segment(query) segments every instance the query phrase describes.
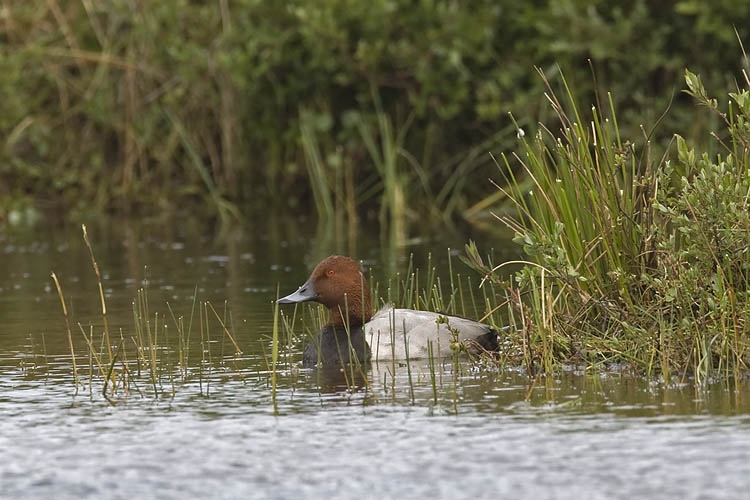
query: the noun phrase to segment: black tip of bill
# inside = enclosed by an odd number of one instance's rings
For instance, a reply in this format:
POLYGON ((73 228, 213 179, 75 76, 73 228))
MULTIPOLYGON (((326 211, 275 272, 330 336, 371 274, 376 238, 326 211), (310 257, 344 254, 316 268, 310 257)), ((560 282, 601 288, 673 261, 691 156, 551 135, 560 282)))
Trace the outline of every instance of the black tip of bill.
POLYGON ((296 291, 284 297, 278 299, 276 303, 283 304, 290 304, 308 301, 314 301, 318 296, 309 280, 307 281, 296 291))

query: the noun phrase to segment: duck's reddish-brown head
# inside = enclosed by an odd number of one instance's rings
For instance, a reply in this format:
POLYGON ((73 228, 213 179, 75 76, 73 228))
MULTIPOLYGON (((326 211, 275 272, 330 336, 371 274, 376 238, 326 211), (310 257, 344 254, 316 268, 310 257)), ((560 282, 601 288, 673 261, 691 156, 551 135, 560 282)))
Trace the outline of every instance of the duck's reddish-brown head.
POLYGON ((333 324, 342 324, 359 325, 368 321, 372 315, 372 309, 371 298, 367 282, 356 261, 348 257, 335 255, 326 258, 317 265, 308 279, 297 291, 278 300, 279 304, 286 304, 313 301, 319 302, 329 309, 329 322, 333 324))

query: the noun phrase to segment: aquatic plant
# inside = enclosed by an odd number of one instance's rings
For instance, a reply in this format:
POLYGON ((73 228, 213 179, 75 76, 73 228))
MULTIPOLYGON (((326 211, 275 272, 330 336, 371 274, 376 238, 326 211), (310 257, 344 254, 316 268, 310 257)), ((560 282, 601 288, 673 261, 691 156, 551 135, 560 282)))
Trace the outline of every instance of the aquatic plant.
POLYGON ((198 300, 196 288, 188 316, 176 314, 171 305, 166 305, 178 338, 170 340, 170 327, 165 320, 167 316, 151 307, 148 288, 144 286, 137 291, 132 303, 132 332, 128 333, 121 328, 118 336, 109 331, 109 315, 104 292, 103 280, 86 227, 82 225, 83 236, 97 281, 97 300, 101 313, 101 321, 92 321, 85 325, 81 320, 76 323, 85 347, 85 357, 81 354, 71 329, 72 320, 58 276, 54 271, 51 276, 60 299, 70 353, 74 391, 87 386, 90 397, 94 396, 94 385, 101 382, 101 395, 109 401, 135 393, 142 397, 174 397, 178 383, 184 386, 196 382, 201 395, 209 396, 213 370, 222 365, 227 358, 236 358, 242 355, 242 349, 232 333, 231 313, 226 302, 222 311, 217 311, 211 302, 198 300), (87 384, 82 376, 84 368, 79 361, 82 356, 88 359, 87 384), (199 361, 195 362, 191 347, 198 340, 200 346, 199 361), (198 314, 198 333, 193 329, 196 306, 198 314), (212 352, 212 344, 222 346, 219 353, 212 352), (215 338, 211 330, 217 326, 220 332, 215 338), (225 339, 230 351, 225 353, 225 339))
POLYGON ((510 282, 497 275, 501 266, 483 258, 474 244, 467 246, 467 261, 484 274, 486 280, 504 288, 522 336, 519 340, 529 372, 554 372, 563 363, 582 363, 588 366, 627 364, 649 375, 659 374, 668 382, 673 375, 683 379, 691 375, 700 384, 717 375, 731 375, 738 379, 748 366, 750 303, 748 292, 750 224, 750 82, 745 74, 746 89, 730 94, 729 113, 720 112, 717 101, 708 97, 699 77, 687 71, 688 93, 720 116, 728 128, 724 136, 713 134, 725 152, 713 159, 706 153, 698 155, 681 136, 675 135, 676 157, 652 158, 648 132, 640 141, 621 139, 612 98, 604 110, 598 105, 583 113, 566 83, 562 101, 541 72, 548 89, 547 97, 557 117, 559 129, 544 127, 530 140, 519 133, 521 151, 510 158, 503 156, 498 164, 507 177, 508 188, 498 187, 516 205, 519 216, 499 215, 498 219, 516 232, 515 242, 521 244, 528 259, 510 282))

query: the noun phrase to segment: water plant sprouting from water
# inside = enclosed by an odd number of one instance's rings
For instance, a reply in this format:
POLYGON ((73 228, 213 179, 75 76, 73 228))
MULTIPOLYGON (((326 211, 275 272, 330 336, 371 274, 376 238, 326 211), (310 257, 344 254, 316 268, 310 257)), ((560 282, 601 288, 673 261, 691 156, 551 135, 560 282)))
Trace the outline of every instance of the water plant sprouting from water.
POLYGON ((626 363, 647 374, 660 374, 665 378, 694 376, 698 384, 718 375, 732 375, 737 381, 749 362, 750 278, 750 148, 750 81, 745 73, 746 89, 730 94, 729 113, 720 112, 717 101, 709 98, 698 76, 686 71, 687 92, 722 118, 728 129, 723 135, 713 134, 725 152, 715 158, 697 154, 679 135, 675 135, 676 157, 652 158, 648 134, 644 134, 642 145, 621 138, 611 98, 605 108, 596 105, 587 116, 582 112, 565 80, 562 100, 547 81, 549 101, 558 120, 559 130, 543 127, 533 139, 521 137, 521 152, 498 162, 509 183, 503 190, 518 208, 519 217, 497 216, 514 231, 528 258, 511 283, 497 277, 499 267, 481 256, 475 246, 468 246, 468 261, 491 281, 508 289, 521 332, 525 362, 531 371, 554 372, 562 361, 596 366, 611 362, 626 363))
POLYGON ((87 384, 90 397, 94 395, 93 386, 101 381, 101 395, 111 401, 118 396, 126 396, 135 393, 143 397, 174 397, 178 384, 197 383, 200 394, 209 396, 214 365, 223 363, 227 354, 224 347, 226 341, 232 356, 242 355, 242 349, 232 333, 231 313, 226 302, 222 311, 216 309, 209 301, 197 301, 197 287, 188 316, 176 314, 170 303, 166 304, 169 315, 151 309, 147 286, 138 290, 132 304, 133 331, 129 333, 120 328, 118 335, 110 331, 107 306, 102 278, 85 225, 82 230, 98 285, 97 300, 101 308, 102 322, 85 325, 77 321, 77 327, 84 342, 88 364, 87 378, 81 377, 86 370, 79 360, 82 356, 77 351, 71 325, 73 321, 57 274, 53 272, 51 276, 61 302, 70 352, 75 394, 87 384), (212 345, 221 345, 220 353, 212 352, 212 345), (190 349, 199 340, 199 353, 190 349), (199 339, 193 328, 196 322, 199 327, 199 339), (177 338, 169 338, 173 327, 177 338), (213 328, 218 328, 219 334, 212 333, 213 328), (194 319, 197 305, 198 320, 194 319), (171 318, 171 327, 166 318, 171 318))

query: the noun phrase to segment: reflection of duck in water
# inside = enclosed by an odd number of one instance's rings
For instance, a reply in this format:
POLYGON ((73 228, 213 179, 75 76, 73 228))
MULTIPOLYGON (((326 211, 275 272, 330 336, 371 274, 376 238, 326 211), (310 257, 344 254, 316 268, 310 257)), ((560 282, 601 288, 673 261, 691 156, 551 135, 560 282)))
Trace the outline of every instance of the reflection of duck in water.
POLYGON ((371 297, 367 282, 357 263, 348 257, 340 256, 329 256, 317 265, 308 280, 295 292, 277 301, 284 304, 314 301, 321 303, 329 310, 329 321, 305 348, 303 362, 305 366, 326 365, 340 366, 352 362, 364 363, 372 358, 376 360, 402 360, 428 357, 430 342, 435 357, 444 356, 450 352, 452 342, 461 341, 469 352, 494 351, 498 349, 497 332, 487 325, 463 318, 425 311, 387 307, 373 314, 371 297))
POLYGON ((353 364, 343 368, 339 366, 321 364, 309 370, 304 370, 300 373, 309 384, 322 394, 341 394, 345 393, 350 395, 362 391, 366 392, 373 382, 368 375, 367 366, 353 364))

